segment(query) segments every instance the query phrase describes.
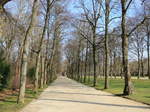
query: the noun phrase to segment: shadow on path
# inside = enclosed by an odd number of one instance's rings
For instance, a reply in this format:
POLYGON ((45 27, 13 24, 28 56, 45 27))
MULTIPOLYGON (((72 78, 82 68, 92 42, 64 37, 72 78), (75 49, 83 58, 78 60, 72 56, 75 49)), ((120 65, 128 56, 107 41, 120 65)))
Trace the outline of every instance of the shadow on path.
POLYGON ((84 101, 72 100, 58 99, 39 99, 37 100, 42 100, 53 101, 66 102, 72 102, 77 103, 90 104, 98 105, 111 106, 121 107, 134 108, 146 109, 150 109, 150 107, 146 106, 140 106, 128 105, 114 104, 102 103, 98 102, 84 101))
POLYGON ((88 95, 91 96, 89 95, 94 96, 116 96, 114 95, 110 95, 96 94, 86 93, 82 93, 70 92, 56 91, 47 91, 48 93, 61 94, 67 94, 74 95, 72 94, 79 95, 88 95))

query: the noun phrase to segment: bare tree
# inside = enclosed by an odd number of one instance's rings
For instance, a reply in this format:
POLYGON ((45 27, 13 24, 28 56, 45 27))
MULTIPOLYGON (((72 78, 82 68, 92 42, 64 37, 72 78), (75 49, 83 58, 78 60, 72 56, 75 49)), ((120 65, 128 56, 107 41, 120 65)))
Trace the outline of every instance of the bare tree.
POLYGON ((109 87, 108 81, 109 71, 109 55, 108 40, 108 28, 109 22, 110 8, 110 0, 105 0, 105 9, 106 7, 105 12, 105 82, 104 89, 108 89, 109 87))
POLYGON ((20 89, 18 99, 18 101, 16 102, 20 103, 24 103, 25 90, 26 80, 27 72, 28 60, 29 50, 30 42, 30 38, 34 24, 34 20, 36 16, 38 2, 39 2, 38 0, 34 0, 32 10, 31 20, 26 32, 23 42, 23 50, 21 64, 21 73, 20 77, 21 75, 20 80, 20 89))
POLYGON ((144 23, 147 18, 148 17, 144 17, 143 20, 130 30, 128 34, 127 32, 126 25, 126 15, 129 8, 133 0, 121 0, 122 16, 121 26, 122 30, 122 50, 123 58, 122 56, 123 64, 123 72, 125 79, 124 93, 124 95, 129 95, 133 93, 133 89, 132 85, 133 87, 131 80, 131 75, 129 69, 128 54, 128 46, 129 42, 128 44, 129 37, 136 29, 144 23))
POLYGON ((97 85, 96 84, 97 75, 96 74, 96 62, 97 64, 96 59, 96 37, 97 39, 96 32, 98 24, 98 21, 101 15, 101 5, 102 5, 101 1, 93 0, 91 0, 92 7, 90 8, 93 10, 88 9, 85 4, 83 0, 80 1, 81 7, 83 9, 84 13, 83 15, 85 16, 86 20, 89 24, 91 26, 92 32, 92 38, 93 36, 92 41, 93 57, 93 65, 94 65, 93 67, 94 71, 94 75, 93 86, 97 85))

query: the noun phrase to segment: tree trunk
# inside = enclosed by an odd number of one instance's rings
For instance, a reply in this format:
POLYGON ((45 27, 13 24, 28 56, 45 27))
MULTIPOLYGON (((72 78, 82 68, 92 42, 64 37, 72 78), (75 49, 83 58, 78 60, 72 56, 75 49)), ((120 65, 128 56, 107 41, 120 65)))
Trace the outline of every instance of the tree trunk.
POLYGON ((129 70, 128 55, 128 37, 126 31, 126 10, 127 12, 126 7, 126 2, 128 1, 124 0, 121 0, 122 12, 122 20, 121 24, 122 30, 122 51, 123 57, 122 55, 123 65, 123 72, 125 80, 125 84, 123 93, 124 95, 128 95, 132 94, 133 91, 131 79, 131 75, 129 70))
POLYGON ((110 59, 110 61, 109 71, 109 75, 112 79, 113 77, 113 70, 114 72, 113 65, 113 59, 112 54, 109 59, 110 59))
POLYGON ((77 59, 78 57, 77 62, 77 69, 78 67, 77 71, 78 69, 77 76, 77 81, 81 80, 80 79, 80 52, 81 44, 81 40, 79 40, 78 51, 77 56, 78 54, 77 59))
POLYGON ((16 102, 20 103, 24 103, 25 88, 26 82, 27 71, 28 61, 29 50, 30 40, 29 40, 31 35, 30 35, 32 31, 32 26, 34 26, 34 20, 36 16, 37 7, 38 3, 38 0, 34 0, 33 5, 31 19, 31 21, 27 30, 25 36, 23 43, 23 51, 21 65, 20 85, 20 89, 18 99, 18 101, 16 102))
POLYGON ((105 82, 104 89, 108 89, 109 87, 108 77, 109 75, 109 55, 108 40, 108 31, 109 17, 109 11, 110 7, 109 9, 110 0, 105 0, 105 8, 106 6, 105 15, 105 82))
POLYGON ((48 84, 46 83, 47 81, 47 59, 45 59, 44 68, 44 85, 48 84))
POLYGON ((15 73, 15 77, 13 81, 13 90, 14 90, 18 89, 20 84, 20 79, 19 81, 20 77, 20 74, 21 70, 20 72, 21 66, 21 57, 23 52, 21 51, 23 50, 22 47, 22 45, 18 53, 18 57, 16 63, 15 73))
POLYGON ((95 88, 96 84, 97 77, 96 70, 96 64, 97 66, 96 61, 96 28, 93 28, 93 64, 94 76, 93 85, 95 88))
POLYGON ((113 58, 114 64, 113 62, 114 66, 113 74, 116 80, 116 73, 119 73, 119 69, 118 71, 117 69, 119 65, 117 67, 116 60, 117 62, 116 57, 116 52, 114 52, 114 60, 113 58))
MULTIPOLYGON (((47 1, 47 6, 45 20, 44 27, 42 33, 42 37, 41 35, 39 46, 37 56, 38 54, 38 59, 37 61, 39 64, 40 60, 40 55, 42 48, 43 41, 46 31, 46 29, 48 25, 49 16, 50 14, 49 15, 50 11, 50 5, 49 7, 50 3, 50 0, 47 1)), ((36 68, 37 71, 36 72, 37 74, 34 74, 37 76, 34 76, 38 79, 38 74, 39 71, 38 70, 40 69, 36 68)), ((38 88, 38 86, 38 80, 36 80, 37 82, 34 83, 36 83, 35 88, 37 94, 37 92, 36 88, 38 88)), ((37 67, 38 67, 38 66, 37 65, 37 67)))
POLYGON ((85 59, 85 63, 84 76, 84 84, 86 81, 87 71, 87 67, 88 55, 87 57, 88 53, 88 40, 86 43, 86 50, 85 59))
POLYGON ((141 66, 140 59, 140 54, 138 49, 138 80, 140 77, 141 72, 140 69, 141 71, 141 67, 140 64, 141 66))
POLYGON ((6 12, 4 8, 4 5, 8 3, 10 0, 0 0, 0 37, 2 37, 4 31, 5 23, 6 23, 8 19, 6 15, 6 12))
POLYGON ((88 59, 89 57, 88 61, 89 65, 88 63, 88 73, 89 71, 88 76, 88 83, 90 83, 91 70, 91 52, 89 48, 89 52, 88 59))
POLYGON ((150 36, 149 25, 145 26, 147 27, 146 31, 147 29, 147 50, 148 64, 147 73, 150 80, 150 36))
POLYGON ((41 73, 40 84, 40 88, 43 88, 44 86, 44 68, 45 60, 43 56, 41 58, 41 73))
POLYGON ((82 59, 81 64, 81 83, 83 80, 83 55, 84 57, 83 53, 83 49, 85 48, 82 48, 82 52, 81 59, 82 59))
POLYGON ((40 62, 41 55, 40 54, 37 56, 36 63, 36 68, 35 75, 34 88, 35 93, 38 93, 38 88, 39 88, 38 84, 39 76, 40 62))
POLYGON ((141 58, 141 76, 144 77, 144 66, 143 57, 143 53, 142 51, 141 58))
POLYGON ((105 59, 103 55, 103 69, 102 67, 103 71, 103 75, 102 73, 104 79, 105 73, 105 59))

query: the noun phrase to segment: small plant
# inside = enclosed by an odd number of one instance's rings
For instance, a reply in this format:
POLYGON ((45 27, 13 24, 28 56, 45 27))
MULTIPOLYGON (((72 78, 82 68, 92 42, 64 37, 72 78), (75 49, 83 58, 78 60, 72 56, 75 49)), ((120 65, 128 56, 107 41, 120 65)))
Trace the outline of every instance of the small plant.
POLYGON ((3 51, 1 51, 0 54, 0 90, 1 90, 8 87, 9 83, 10 73, 10 65, 4 60, 3 55, 3 51))
POLYGON ((30 81, 34 81, 35 69, 36 71, 35 67, 32 67, 28 69, 28 74, 27 75, 30 80, 30 81))

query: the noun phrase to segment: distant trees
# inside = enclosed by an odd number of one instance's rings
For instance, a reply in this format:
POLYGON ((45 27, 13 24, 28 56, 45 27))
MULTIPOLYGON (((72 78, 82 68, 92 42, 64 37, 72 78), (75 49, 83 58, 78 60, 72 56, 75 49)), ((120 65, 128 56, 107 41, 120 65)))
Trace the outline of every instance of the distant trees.
POLYGON ((133 74, 139 78, 142 76, 150 76, 149 48, 150 42, 149 34, 150 36, 149 2, 145 0, 142 0, 139 6, 142 11, 137 11, 135 15, 132 7, 134 3, 133 0, 120 0, 120 2, 113 0, 90 0, 89 4, 84 0, 80 0, 78 6, 80 10, 76 17, 68 14, 71 14, 66 8, 67 3, 62 0, 36 0, 32 1, 20 0, 14 2, 18 5, 15 13, 11 14, 10 10, 3 8, 5 4, 12 1, 10 0, 0 0, 0 89, 5 88, 9 83, 13 90, 19 89, 18 103, 23 103, 25 94, 26 85, 30 84, 34 85, 34 92, 37 93, 39 88, 43 88, 47 84, 48 84, 55 79, 56 75, 61 72, 61 64, 64 59, 65 61, 65 69, 68 77, 86 83, 86 82, 91 83, 92 80, 92 86, 96 86, 97 77, 105 78, 105 83, 104 87, 105 89, 109 88, 109 78, 111 78, 119 76, 125 80, 124 95, 130 95, 133 91, 131 77, 133 74), (69 41, 61 42, 65 39, 69 29, 70 35, 69 41), (64 50, 66 58, 62 55, 64 50), (134 66, 129 66, 130 65, 136 65, 134 66))
POLYGON ((24 103, 26 86, 30 84, 32 85, 34 90, 35 94, 37 93, 39 88, 43 88, 51 82, 57 77, 57 73, 61 73, 62 49, 62 43, 63 29, 65 21, 67 20, 65 4, 62 4, 63 0, 37 0, 31 1, 21 0, 13 2, 17 5, 15 14, 11 14, 9 9, 5 10, 3 5, 12 0, 1 0, 0 3, 0 61, 0 90, 8 87, 14 90, 19 90, 18 103, 24 103))
MULTIPOLYGON (((108 0, 103 1, 99 0, 100 1, 91 0, 91 6, 87 5, 86 2, 81 0, 79 7, 82 11, 81 15, 73 20, 73 24, 74 32, 76 33, 66 46, 67 48, 67 59, 68 61, 67 72, 72 79, 76 76, 82 80, 83 68, 84 70, 84 82, 88 81, 86 75, 89 74, 89 79, 93 79, 93 86, 97 85, 96 84, 96 76, 105 77, 105 83, 104 87, 106 90, 109 86, 108 80, 109 76, 117 78, 118 75, 125 80, 125 84, 123 94, 125 95, 129 95, 133 93, 133 86, 131 80, 131 75, 135 75, 139 78, 142 76, 149 75, 149 73, 145 74, 145 68, 146 70, 144 55, 146 44, 147 48, 148 60, 149 60, 149 40, 148 31, 149 33, 148 27, 144 24, 148 25, 149 19, 149 14, 144 7, 145 13, 139 11, 136 15, 129 16, 129 11, 131 10, 132 4, 134 4, 133 0, 120 0, 120 2, 116 1, 108 0), (138 66, 135 71, 131 66, 132 71, 130 71, 129 64, 133 65, 133 59, 139 59, 137 60, 138 66), (72 52, 74 48, 78 49, 76 56, 74 52, 72 52), (137 55, 137 58, 133 57, 133 53, 137 55), (68 48, 68 45, 73 47, 72 49, 68 48), (93 56, 92 61, 90 60, 92 54, 93 56), (68 69, 72 68, 72 72, 68 69), (93 65, 93 68, 90 66, 93 65), (82 44, 84 47, 82 48, 82 44), (91 51, 92 48, 92 53, 91 51)), ((141 9, 145 3, 147 4, 149 2, 143 1, 141 3, 141 9)), ((149 61, 147 60, 148 64, 147 72, 149 72, 149 61)))
POLYGON ((94 77, 93 86, 97 85, 96 84, 97 75, 96 72, 96 64, 97 66, 96 57, 96 40, 97 36, 96 33, 98 25, 98 21, 101 15, 101 9, 102 5, 101 7, 102 3, 101 2, 103 1, 99 0, 101 1, 93 0, 91 0, 92 7, 89 8, 91 9, 88 9, 84 1, 82 0, 81 0, 80 5, 81 3, 81 8, 82 8, 84 12, 83 14, 85 17, 85 21, 87 21, 91 28, 92 34, 92 44, 91 42, 92 46, 92 48, 93 54, 92 52, 93 58, 93 66, 94 74, 93 72, 94 77))
MULTIPOLYGON (((43 42, 46 31, 47 26, 48 27, 50 12, 50 10, 53 4, 53 3, 55 0, 50 1, 52 0, 47 0, 47 5, 45 18, 44 27, 43 28, 41 37, 39 43, 37 54, 36 70, 35 79, 35 91, 37 94, 38 88, 38 79, 39 69, 40 65, 39 67, 41 57, 43 59, 41 60, 43 67, 42 65, 43 70, 42 68, 42 73, 41 76, 42 74, 41 79, 43 80, 44 74, 44 65, 43 65, 45 62, 43 56, 40 55, 42 55, 41 52, 41 51, 43 47, 41 46, 43 46, 43 42)), ((41 82, 41 86, 43 89, 43 81, 41 82)))
POLYGON ((134 54, 135 54, 136 57, 137 55, 138 63, 138 78, 141 78, 139 77, 144 76, 144 66, 143 61, 145 46, 146 46, 144 41, 146 41, 144 39, 145 35, 142 31, 141 33, 142 29, 143 28, 140 28, 136 29, 136 30, 133 34, 131 38, 131 44, 130 42, 131 50, 130 51, 134 54))

